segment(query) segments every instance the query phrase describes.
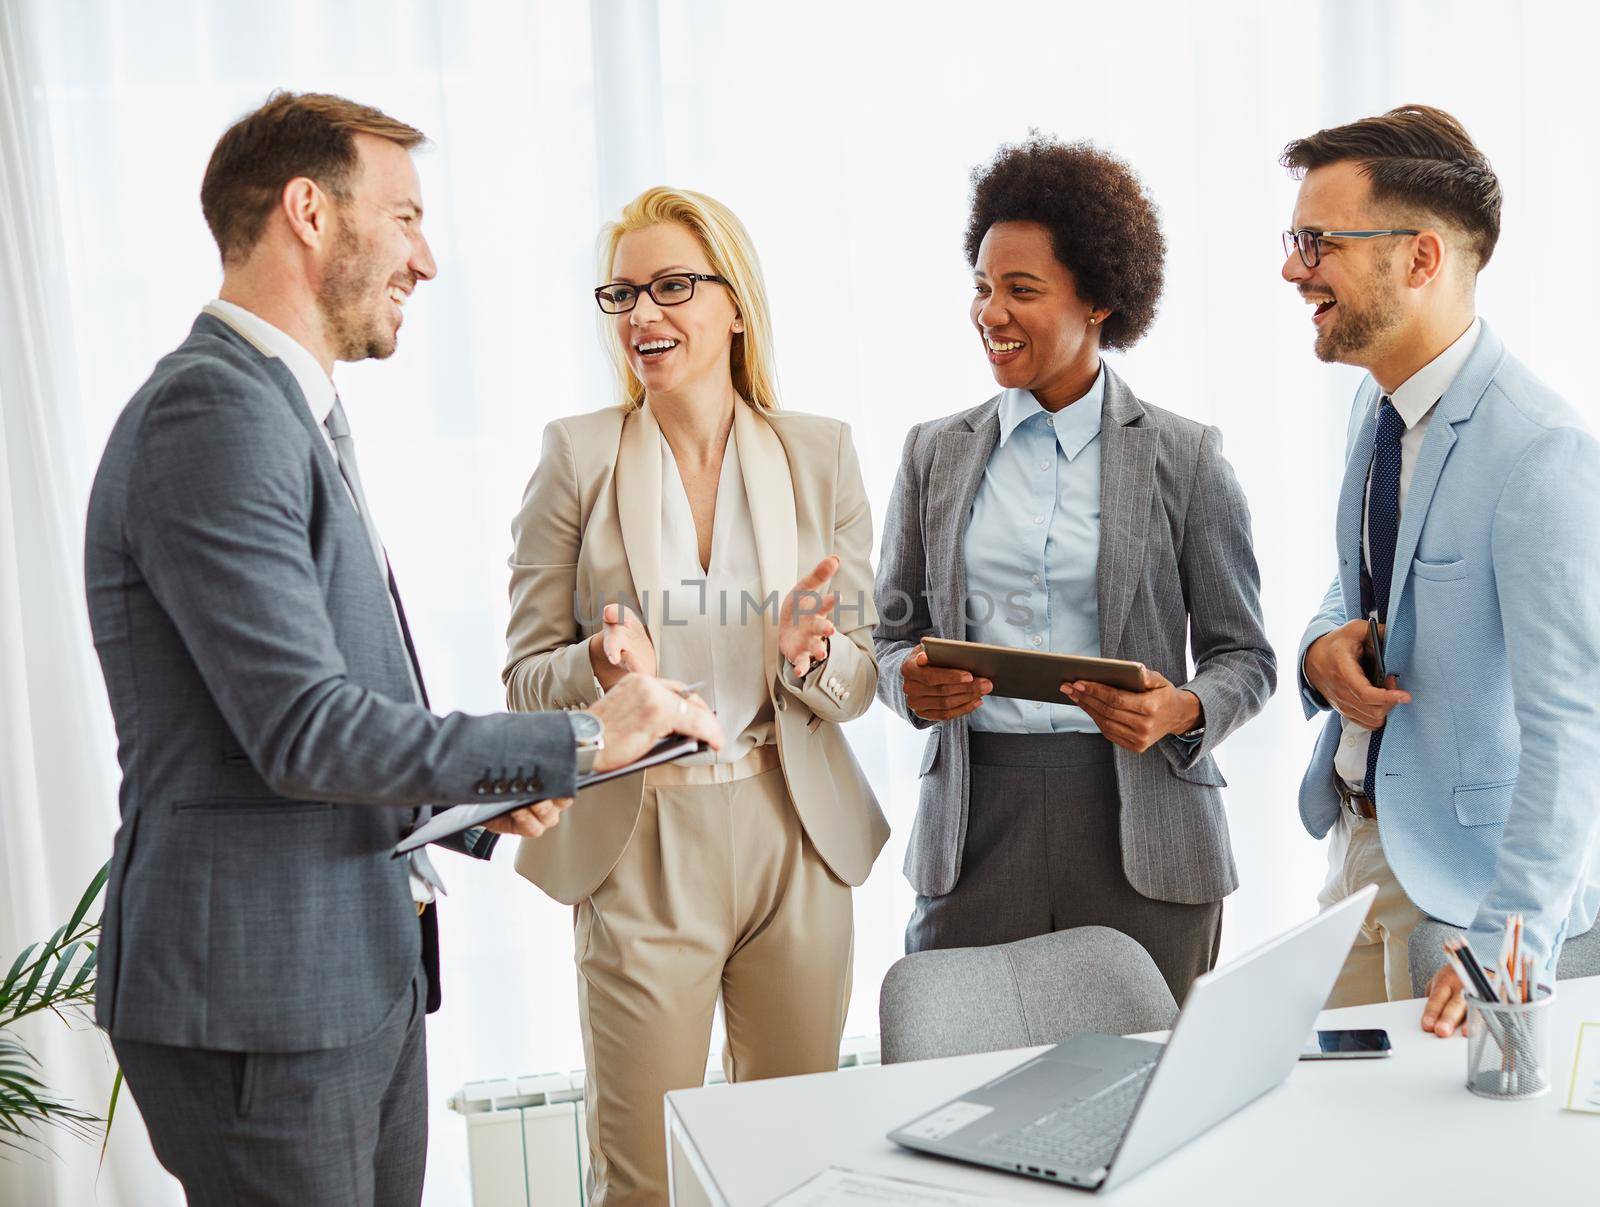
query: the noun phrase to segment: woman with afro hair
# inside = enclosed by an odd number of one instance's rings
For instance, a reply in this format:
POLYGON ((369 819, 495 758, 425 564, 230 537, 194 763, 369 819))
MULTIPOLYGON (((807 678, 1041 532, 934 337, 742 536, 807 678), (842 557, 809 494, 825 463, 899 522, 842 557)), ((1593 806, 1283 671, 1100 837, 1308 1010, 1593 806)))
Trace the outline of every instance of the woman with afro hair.
POLYGON ((1132 349, 1155 318, 1163 281, 1164 243, 1155 208, 1125 162, 1089 144, 1055 142, 1036 133, 976 172, 964 248, 973 273, 972 324, 1000 392, 976 407, 917 425, 909 433, 886 522, 877 582, 879 697, 928 735, 906 872, 918 895, 906 936, 907 951, 1001 943, 1087 924, 1117 928, 1147 948, 1178 1001, 1216 960, 1223 899, 1237 883, 1213 750, 1262 708, 1276 686, 1275 659, 1264 632, 1246 499, 1222 451, 1219 431, 1143 401, 1101 358, 1103 349, 1132 349), (1088 681, 1063 682, 1059 704, 1000 697, 987 679, 930 665, 920 639, 927 636, 1144 663, 1143 691, 1123 691, 1088 681))

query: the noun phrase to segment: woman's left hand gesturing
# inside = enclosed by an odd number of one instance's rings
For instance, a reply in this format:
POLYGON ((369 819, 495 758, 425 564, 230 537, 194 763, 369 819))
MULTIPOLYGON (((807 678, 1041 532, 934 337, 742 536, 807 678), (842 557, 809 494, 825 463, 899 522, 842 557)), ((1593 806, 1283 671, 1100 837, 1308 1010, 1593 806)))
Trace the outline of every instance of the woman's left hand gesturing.
POLYGON ((830 554, 817 564, 811 572, 798 581, 780 607, 778 642, 780 653, 791 665, 796 676, 803 678, 815 664, 825 661, 829 652, 828 640, 837 630, 828 617, 838 602, 837 594, 821 595, 821 590, 836 574, 840 565, 839 556, 830 554))
POLYGON ((1203 723, 1203 710, 1195 693, 1177 688, 1160 673, 1147 668, 1144 672, 1145 692, 1126 692, 1105 685, 1082 681, 1063 683, 1061 689, 1068 699, 1086 712, 1109 741, 1135 753, 1143 753, 1163 737, 1189 732, 1203 723))

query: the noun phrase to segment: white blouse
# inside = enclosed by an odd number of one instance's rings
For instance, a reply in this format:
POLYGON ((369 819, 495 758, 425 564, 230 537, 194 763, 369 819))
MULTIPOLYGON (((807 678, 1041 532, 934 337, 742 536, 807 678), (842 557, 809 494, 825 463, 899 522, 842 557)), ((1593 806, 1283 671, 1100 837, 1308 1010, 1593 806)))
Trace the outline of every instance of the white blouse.
POLYGON ((773 710, 767 687, 761 581, 756 539, 739 462, 737 439, 730 428, 718 484, 709 569, 702 569, 693 515, 675 457, 664 435, 661 440, 662 523, 661 538, 662 605, 657 656, 660 675, 687 683, 702 683, 699 693, 717 715, 729 740, 720 752, 707 751, 682 763, 733 763, 773 739, 773 710))

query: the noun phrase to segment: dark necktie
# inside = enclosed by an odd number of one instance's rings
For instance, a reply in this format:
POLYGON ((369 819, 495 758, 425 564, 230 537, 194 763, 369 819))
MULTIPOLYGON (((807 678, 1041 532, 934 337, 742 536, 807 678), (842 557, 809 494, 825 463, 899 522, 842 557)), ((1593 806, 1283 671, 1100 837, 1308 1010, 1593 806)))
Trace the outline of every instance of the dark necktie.
POLYGON ((351 494, 373 550, 375 558, 386 579, 397 621, 407 652, 415 697, 427 707, 428 701, 418 662, 393 573, 363 490, 350 427, 340 399, 336 396, 325 425, 332 439, 338 466, 351 494))
MULTIPOLYGON (((333 443, 337 464, 349 490, 381 571, 386 579, 401 637, 406 650, 415 699, 427 708, 428 701, 413 643, 393 574, 363 491, 350 426, 337 394, 325 424, 333 443)), ((442 891, 442 883, 426 852, 420 848, 409 855, 411 867, 436 893, 442 891)), ((424 820, 424 813, 418 809, 414 814, 414 821, 424 820)))
MULTIPOLYGON (((1399 527, 1399 484, 1402 459, 1401 440, 1407 426, 1388 397, 1381 399, 1378 411, 1366 519, 1367 558, 1371 571, 1362 575, 1364 612, 1376 611, 1380 624, 1387 625, 1394 561, 1399 527)), ((1384 728, 1372 732, 1368 750, 1364 786, 1367 797, 1376 803, 1376 769, 1384 728)))

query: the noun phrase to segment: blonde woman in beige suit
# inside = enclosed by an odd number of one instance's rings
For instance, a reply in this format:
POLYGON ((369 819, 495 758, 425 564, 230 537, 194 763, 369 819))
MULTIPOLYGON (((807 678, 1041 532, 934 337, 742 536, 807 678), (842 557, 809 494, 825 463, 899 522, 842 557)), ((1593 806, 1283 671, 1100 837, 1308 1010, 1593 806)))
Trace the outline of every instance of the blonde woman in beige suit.
POLYGON ((559 828, 521 847, 517 870, 559 901, 573 905, 595 1204, 666 1203, 662 1094, 701 1083, 718 995, 726 1018, 725 1071, 735 1081, 834 1069, 851 985, 851 887, 863 882, 889 830, 838 725, 865 713, 875 694, 870 512, 848 426, 835 420, 778 410, 769 312, 757 257, 741 222, 711 197, 657 187, 635 199, 603 234, 599 303, 624 402, 552 423, 514 528, 508 656, 503 676, 513 709, 585 707, 629 671, 696 683, 729 735, 723 749, 588 791, 559 828))

